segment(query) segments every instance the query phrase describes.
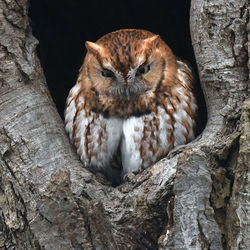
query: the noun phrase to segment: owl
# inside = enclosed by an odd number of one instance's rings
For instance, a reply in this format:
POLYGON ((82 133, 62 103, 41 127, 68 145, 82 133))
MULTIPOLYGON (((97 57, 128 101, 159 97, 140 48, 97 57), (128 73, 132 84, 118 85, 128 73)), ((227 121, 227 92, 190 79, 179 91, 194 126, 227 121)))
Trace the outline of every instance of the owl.
POLYGON ((191 69, 187 63, 175 57, 171 50, 159 36, 145 30, 133 29, 123 29, 105 35, 95 42, 86 42, 87 53, 80 71, 76 85, 72 88, 67 99, 65 114, 65 124, 66 130, 79 155, 84 166, 104 174, 114 184, 119 184, 131 172, 139 172, 166 156, 172 148, 186 143, 194 139, 194 135, 197 106, 194 92, 194 79, 191 69))

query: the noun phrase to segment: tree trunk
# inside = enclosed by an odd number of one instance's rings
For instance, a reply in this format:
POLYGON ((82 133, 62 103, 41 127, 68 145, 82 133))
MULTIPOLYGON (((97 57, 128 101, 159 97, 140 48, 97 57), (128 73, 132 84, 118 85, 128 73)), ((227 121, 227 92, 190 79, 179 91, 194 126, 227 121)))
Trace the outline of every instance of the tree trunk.
POLYGON ((249 168, 250 156, 249 144, 250 126, 250 99, 246 100, 249 94, 248 79, 247 25, 249 13, 247 0, 192 0, 190 19, 192 39, 198 66, 201 85, 205 95, 208 113, 208 120, 205 130, 195 141, 172 151, 167 157, 136 176, 131 175, 127 182, 116 188, 109 186, 102 177, 93 174, 83 168, 64 131, 63 123, 59 116, 48 91, 43 73, 35 52, 37 41, 32 35, 28 17, 28 0, 0 0, 0 197, 0 249, 172 249, 247 249, 250 245, 249 234, 249 168))

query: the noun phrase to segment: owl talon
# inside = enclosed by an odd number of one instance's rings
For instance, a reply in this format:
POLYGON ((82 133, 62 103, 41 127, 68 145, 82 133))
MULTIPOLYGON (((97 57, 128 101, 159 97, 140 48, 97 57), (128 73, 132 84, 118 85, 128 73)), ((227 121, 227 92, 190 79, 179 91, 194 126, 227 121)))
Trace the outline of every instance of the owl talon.
POLYGON ((135 178, 136 176, 134 172, 133 172, 126 174, 123 178, 124 181, 131 182, 131 183, 135 182, 135 178))

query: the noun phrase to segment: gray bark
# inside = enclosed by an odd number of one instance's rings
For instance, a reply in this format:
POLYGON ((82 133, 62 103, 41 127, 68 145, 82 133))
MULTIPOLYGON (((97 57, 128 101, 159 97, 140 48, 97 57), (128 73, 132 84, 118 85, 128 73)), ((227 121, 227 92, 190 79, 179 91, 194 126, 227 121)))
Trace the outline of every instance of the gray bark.
POLYGON ((28 0, 0 0, 0 249, 202 249, 247 249, 249 245, 249 162, 250 158, 249 141, 250 123, 249 119, 250 101, 245 101, 249 95, 248 83, 249 79, 247 64, 247 26, 249 13, 247 0, 228 1, 216 0, 193 0, 190 16, 192 39, 199 70, 199 76, 206 99, 208 114, 208 122, 202 134, 192 143, 174 150, 167 157, 136 176, 130 175, 126 183, 116 188, 110 187, 101 176, 95 175, 83 168, 64 131, 63 123, 58 114, 48 91, 43 73, 35 52, 37 41, 32 35, 28 19, 28 0))

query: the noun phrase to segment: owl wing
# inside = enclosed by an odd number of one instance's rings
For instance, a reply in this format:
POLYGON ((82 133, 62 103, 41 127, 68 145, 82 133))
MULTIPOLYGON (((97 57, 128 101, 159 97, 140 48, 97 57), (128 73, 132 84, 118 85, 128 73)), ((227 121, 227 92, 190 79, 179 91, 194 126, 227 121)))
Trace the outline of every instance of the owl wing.
POLYGON ((177 76, 183 85, 184 87, 188 88, 193 91, 195 87, 195 78, 194 76, 192 67, 190 63, 182 59, 178 58, 177 59, 177 76))
POLYGON ((80 87, 77 83, 70 91, 68 97, 67 96, 66 106, 64 114, 65 120, 65 129, 69 136, 71 142, 73 143, 73 129, 74 121, 77 115, 77 113, 76 100, 79 93, 80 87))
POLYGON ((191 66, 185 61, 181 59, 177 59, 177 73, 178 83, 173 90, 173 95, 167 100, 165 100, 170 102, 168 112, 170 113, 173 120, 174 132, 173 131, 174 139, 174 147, 180 145, 184 144, 194 139, 194 135, 196 120, 197 110, 197 106, 194 92, 195 86, 195 81, 191 66))

